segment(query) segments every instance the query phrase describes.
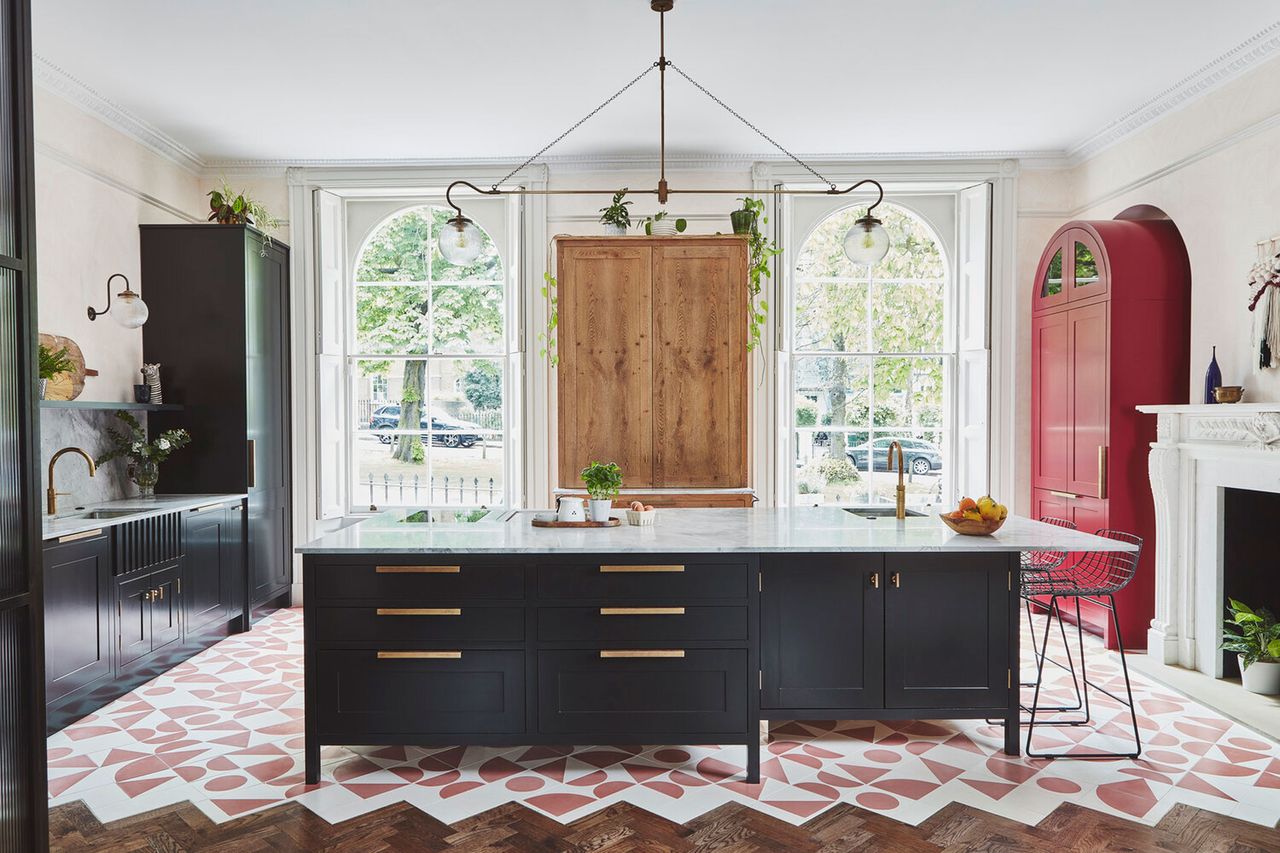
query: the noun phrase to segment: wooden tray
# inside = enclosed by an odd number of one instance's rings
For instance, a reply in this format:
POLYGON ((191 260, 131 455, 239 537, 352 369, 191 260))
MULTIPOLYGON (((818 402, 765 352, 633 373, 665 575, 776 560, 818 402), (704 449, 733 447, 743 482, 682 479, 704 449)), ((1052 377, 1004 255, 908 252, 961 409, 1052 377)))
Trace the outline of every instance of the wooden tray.
POLYGON ((68 401, 76 399, 83 391, 86 377, 90 372, 86 369, 81 349, 72 339, 62 336, 40 333, 38 342, 55 352, 65 347, 71 364, 71 371, 60 374, 49 381, 44 399, 58 401, 68 401))
POLYGON ((531 522, 532 526, 543 528, 606 528, 617 527, 622 524, 622 520, 618 518, 611 518, 607 521, 601 522, 592 521, 570 522, 563 522, 553 518, 549 519, 535 516, 531 522))

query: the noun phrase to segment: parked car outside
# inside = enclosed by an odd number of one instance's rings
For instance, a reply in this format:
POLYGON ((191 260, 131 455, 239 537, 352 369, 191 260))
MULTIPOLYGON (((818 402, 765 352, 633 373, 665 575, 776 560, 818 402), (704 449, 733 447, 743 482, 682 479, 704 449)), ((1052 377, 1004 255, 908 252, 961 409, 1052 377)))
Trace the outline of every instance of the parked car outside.
MULTIPOLYGON (((430 439, 433 444, 449 447, 459 447, 468 448, 482 441, 481 429, 478 425, 454 419, 443 415, 433 414, 429 417, 425 412, 420 419, 421 429, 430 430, 430 439)), ((379 407, 372 413, 369 424, 369 430, 387 430, 399 428, 401 412, 400 404, 387 404, 379 407)), ((377 438, 382 444, 390 444, 393 436, 386 433, 378 433, 377 438)), ((428 440, 428 434, 424 432, 423 439, 428 440)))
POLYGON ((867 460, 868 451, 872 450, 874 470, 879 471, 891 470, 888 461, 888 451, 891 444, 895 440, 899 442, 903 451, 905 469, 913 474, 923 475, 942 470, 943 465, 941 451, 931 443, 923 440, 903 437, 899 438, 890 436, 877 438, 871 444, 865 443, 846 450, 846 454, 855 467, 860 471, 868 471, 867 460))

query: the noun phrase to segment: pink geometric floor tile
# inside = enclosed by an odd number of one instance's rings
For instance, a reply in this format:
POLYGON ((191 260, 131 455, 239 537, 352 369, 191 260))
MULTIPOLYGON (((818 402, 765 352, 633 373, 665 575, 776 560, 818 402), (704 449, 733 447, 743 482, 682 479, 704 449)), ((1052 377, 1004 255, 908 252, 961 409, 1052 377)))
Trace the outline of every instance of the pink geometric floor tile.
MULTIPOLYGON (((844 801, 916 825, 949 803, 962 802, 1014 820, 1036 823, 1065 801, 1152 825, 1179 802, 1272 826, 1280 816, 1280 746, 1163 687, 1132 677, 1145 751, 1140 761, 1049 761, 1004 757, 1002 729, 980 721, 772 721, 773 739, 762 752, 762 783, 747 785, 741 775, 746 753, 740 745, 610 745, 485 747, 331 746, 322 750, 322 783, 307 787, 302 774, 301 611, 282 610, 49 738, 51 805, 83 799, 99 819, 112 820, 186 800, 219 823, 294 800, 332 823, 404 801, 449 824, 513 800, 561 822, 570 822, 621 800, 682 824, 726 803, 737 802, 797 825, 844 801)), ((1037 729, 1037 746, 1083 750, 1126 748, 1128 710, 1099 697, 1092 704, 1094 727, 1037 729)), ((1114 659, 1092 642, 1089 676, 1114 688, 1120 673, 1114 659)), ((1074 700, 1069 674, 1047 674, 1047 695, 1060 704, 1074 700)), ((1035 659, 1024 647, 1024 678, 1031 673, 1035 659)))

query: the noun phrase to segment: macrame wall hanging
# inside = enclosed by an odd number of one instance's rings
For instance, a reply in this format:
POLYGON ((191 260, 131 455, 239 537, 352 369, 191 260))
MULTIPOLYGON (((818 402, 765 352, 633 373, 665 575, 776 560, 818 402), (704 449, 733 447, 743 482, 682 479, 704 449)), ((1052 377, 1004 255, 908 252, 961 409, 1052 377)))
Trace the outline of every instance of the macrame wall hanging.
POLYGON ((1257 346, 1259 368, 1280 368, 1280 235, 1257 242, 1257 257, 1250 271, 1248 284, 1251 294, 1249 309, 1254 315, 1251 338, 1251 344, 1257 346))

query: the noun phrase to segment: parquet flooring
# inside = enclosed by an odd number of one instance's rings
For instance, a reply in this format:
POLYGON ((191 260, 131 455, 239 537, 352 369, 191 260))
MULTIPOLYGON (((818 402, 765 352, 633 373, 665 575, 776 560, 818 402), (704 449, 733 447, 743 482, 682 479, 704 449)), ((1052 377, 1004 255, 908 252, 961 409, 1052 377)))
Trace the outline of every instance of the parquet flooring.
POLYGON ((1175 806, 1155 828, 1068 804, 1060 806, 1035 828, 960 804, 949 805, 916 827, 843 803, 797 827, 737 804, 726 805, 682 826, 627 804, 618 804, 565 826, 521 805, 507 803, 449 827, 404 802, 333 826, 294 802, 217 825, 188 802, 102 825, 82 802, 74 802, 50 810, 52 850, 164 853, 199 851, 249 853, 289 851, 363 853, 425 851, 598 853, 632 851, 786 851, 790 853, 836 853, 840 851, 1143 851, 1195 851, 1199 853, 1245 853, 1280 850, 1280 832, 1184 805, 1175 806))

